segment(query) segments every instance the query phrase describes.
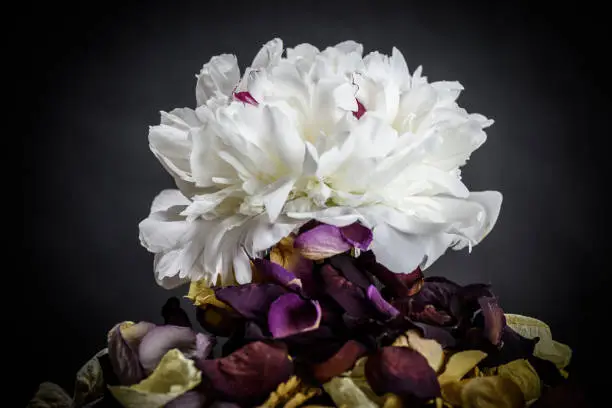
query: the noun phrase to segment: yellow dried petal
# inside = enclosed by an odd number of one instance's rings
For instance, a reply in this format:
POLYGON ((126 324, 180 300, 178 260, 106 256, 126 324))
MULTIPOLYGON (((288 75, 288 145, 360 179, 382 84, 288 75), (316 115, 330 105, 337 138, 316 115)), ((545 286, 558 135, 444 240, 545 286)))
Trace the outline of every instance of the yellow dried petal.
POLYGON ((572 355, 572 351, 570 347, 562 343, 553 340, 552 334, 549 326, 545 323, 537 319, 531 317, 514 314, 506 314, 507 324, 514 330, 524 337, 531 339, 538 337, 540 338, 534 349, 534 355, 541 358, 552 362, 560 369, 565 368, 570 362, 572 355))
POLYGON ((108 387, 112 394, 121 404, 124 408, 155 408, 162 407, 172 400, 200 384, 201 380, 201 373, 195 366, 193 361, 184 357, 184 355, 177 349, 172 349, 166 353, 156 368, 150 376, 139 383, 131 386, 110 386, 108 387))
POLYGON ((321 394, 322 390, 315 388, 308 388, 308 389, 297 394, 292 397, 283 407, 286 408, 296 408, 302 406, 304 402, 316 396, 321 394))
POLYGON ((393 341, 392 346, 401 347, 409 347, 409 345, 407 337, 404 335, 400 335, 400 336, 396 338, 394 342, 393 341))
POLYGON ((524 396, 527 401, 539 398, 541 394, 541 381, 534 367, 525 359, 519 359, 498 367, 497 372, 498 376, 506 378, 513 381, 521 390, 524 396))
POLYGON ((449 358, 444 371, 438 378, 441 385, 451 382, 458 381, 460 380, 468 373, 481 361, 488 355, 480 350, 468 350, 466 351, 462 351, 454 354, 449 358))
POLYGON ((422 338, 418 332, 411 330, 406 333, 408 345, 413 349, 418 352, 426 358, 429 364, 435 372, 438 372, 442 367, 444 360, 444 352, 442 346, 435 340, 422 338))
POLYGON ((403 406, 402 401, 397 395, 391 394, 387 394, 385 397, 384 403, 381 408, 402 408, 403 406))
POLYGON ((267 400, 259 408, 266 408, 285 407, 294 408, 300 406, 309 399, 321 393, 321 389, 310 387, 302 383, 300 379, 296 376, 293 376, 285 382, 280 384, 275 391, 271 393, 267 400))
POLYGON ((195 306, 202 307, 209 305, 215 306, 219 308, 230 309, 232 308, 216 298, 214 290, 210 288, 206 281, 202 280, 197 281, 192 281, 190 285, 188 294, 185 296, 193 302, 195 306))
POLYGON ((526 405, 522 392, 514 382, 506 378, 495 376, 488 376, 486 377, 477 377, 464 381, 461 391, 461 402, 460 406, 463 408, 522 408, 526 405))
POLYGON ((270 261, 271 261, 280 265, 286 269, 291 271, 295 266, 297 262, 300 258, 300 254, 298 250, 294 248, 293 244, 294 242, 294 235, 290 235, 280 240, 271 250, 270 253, 270 261))
POLYGON ((356 407, 365 408, 379 408, 379 405, 370 400, 352 380, 350 377, 336 377, 322 385, 324 390, 329 394, 334 403, 338 406, 356 407))

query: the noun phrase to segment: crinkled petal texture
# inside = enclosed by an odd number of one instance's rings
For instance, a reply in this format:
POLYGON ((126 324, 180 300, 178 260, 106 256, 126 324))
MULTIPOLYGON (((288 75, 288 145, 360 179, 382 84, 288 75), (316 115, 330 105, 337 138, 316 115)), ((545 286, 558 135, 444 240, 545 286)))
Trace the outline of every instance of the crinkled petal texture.
POLYGON ((381 264, 394 273, 406 273, 429 266, 450 247, 457 249, 477 245, 496 223, 502 198, 498 192, 471 193, 461 180, 460 170, 472 153, 486 141, 485 129, 493 122, 478 114, 469 114, 456 103, 463 86, 456 82, 428 82, 419 68, 411 74, 401 52, 394 48, 390 56, 375 52, 363 56, 363 46, 349 40, 321 50, 307 43, 284 51, 281 39, 274 39, 263 46, 241 77, 235 55, 224 54, 212 58, 197 75, 195 111, 187 108, 162 113, 161 124, 149 128, 150 149, 173 177, 180 191, 165 191, 154 200, 149 217, 140 224, 141 243, 155 255, 156 278, 163 287, 173 287, 190 280, 203 280, 212 286, 252 282, 250 258, 256 258, 311 219, 327 224, 297 241, 305 257, 319 260, 351 249, 372 250, 381 264))

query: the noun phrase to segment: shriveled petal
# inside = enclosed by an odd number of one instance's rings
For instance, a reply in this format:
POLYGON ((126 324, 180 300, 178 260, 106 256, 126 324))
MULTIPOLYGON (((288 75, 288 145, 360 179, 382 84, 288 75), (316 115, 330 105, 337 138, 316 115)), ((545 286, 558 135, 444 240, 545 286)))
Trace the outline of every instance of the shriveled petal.
POLYGON ((383 316, 388 319, 394 318, 400 314, 399 310, 398 310, 384 299, 378 290, 374 285, 370 285, 367 290, 367 294, 368 298, 372 303, 378 312, 383 316))
POLYGON ((497 368, 497 375, 508 379, 514 382, 521 390, 526 401, 530 401, 535 400, 541 396, 542 390, 542 384, 539 376, 534 367, 525 359, 519 359, 503 365, 497 368))
POLYGON ((108 354, 108 349, 104 349, 99 352, 78 370, 75 381, 73 401, 74 400, 75 405, 80 406, 96 400, 104 395, 105 388, 105 384, 102 367, 99 360, 100 357, 108 354))
POLYGON ((566 345, 554 340, 549 326, 545 323, 535 318, 513 314, 506 314, 507 324, 519 334, 524 337, 530 339, 539 338, 534 350, 534 355, 543 359, 553 362, 558 368, 562 369, 568 365, 572 356, 572 350, 566 345))
POLYGON ((353 284, 345 278, 334 268, 330 265, 326 264, 322 268, 320 272, 323 282, 323 291, 333 299, 350 315, 357 318, 368 315, 374 310, 371 303, 360 288, 353 284))
POLYGON ((35 408, 71 408, 75 405, 71 397, 57 384, 49 382, 42 382, 39 386, 33 398, 28 402, 28 407, 35 408))
POLYGON ((108 354, 114 372, 122 385, 131 385, 139 382, 146 376, 139 360, 138 349, 141 342, 145 335, 156 326, 147 322, 140 322, 136 324, 132 322, 123 322, 115 326, 108 334, 108 354))
POLYGON ((479 300, 484 319, 484 333, 488 340, 495 346, 499 345, 501 341, 503 330, 506 324, 506 320, 503 311, 497 302, 497 298, 487 297, 481 297, 479 300))
POLYGON ((301 280, 297 278, 294 274, 278 264, 262 258, 253 259, 253 262, 264 282, 268 282, 275 283, 288 289, 294 291, 300 291, 302 284, 301 280))
POLYGON ((289 293, 281 296, 271 304, 268 315, 268 327, 274 338, 284 338, 299 333, 314 330, 318 328, 321 321, 321 309, 318 302, 303 299, 298 295, 294 293, 289 293))
POLYGON ((139 347, 139 358, 142 366, 146 373, 151 373, 159 363, 163 357, 170 349, 178 349, 189 358, 202 358, 209 355, 214 345, 214 339, 204 334, 194 332, 191 328, 178 326, 167 325, 165 326, 159 326, 149 331, 143 339, 139 347))
POLYGON ((341 374, 349 370, 354 366, 355 362, 367 352, 367 350, 364 345, 354 340, 348 340, 338 352, 324 362, 318 364, 314 364, 311 368, 312 374, 317 381, 324 383, 341 374))
POLYGON ((461 388, 460 395, 460 406, 470 408, 520 408, 525 407, 525 401, 519 387, 512 381, 506 378, 498 376, 487 376, 472 378, 466 381, 461 388))
POLYGON ((365 271, 361 269, 358 260, 347 254, 342 254, 331 257, 328 262, 335 268, 341 272, 344 277, 354 284, 365 290, 367 290, 369 286, 371 286, 373 282, 371 278, 365 271))
POLYGON ((359 223, 354 223, 347 226, 341 227, 340 230, 341 235, 345 241, 346 241, 352 246, 361 250, 367 250, 373 239, 372 231, 359 223))
POLYGON ((120 402, 122 406, 128 408, 161 407, 183 394, 195 388, 201 381, 201 373, 195 366, 194 361, 187 359, 178 349, 172 349, 162 358, 155 370, 150 376, 139 383, 131 386, 109 386, 110 391, 115 398, 120 402))
POLYGON ((293 373, 293 364, 289 358, 286 348, 280 344, 274 344, 257 341, 248 344, 226 357, 210 360, 198 360, 197 364, 211 391, 217 396, 228 401, 245 402, 254 403, 263 399, 276 389, 277 385, 289 379, 293 373))
POLYGON ((335 226, 326 224, 321 224, 299 235, 294 242, 294 246, 299 249, 301 254, 306 258, 314 260, 321 260, 347 251, 352 247, 350 243, 345 240, 339 228, 335 226))
POLYGON ((277 284, 265 283, 263 284, 250 284, 220 288, 216 290, 216 297, 223 302, 232 307, 232 309, 248 320, 253 320, 261 322, 267 320, 268 311, 273 302, 287 291, 277 284))
POLYGON ((462 351, 452 355, 449 359, 443 373, 438 378, 440 384, 444 385, 448 383, 455 382, 460 380, 488 355, 482 351, 474 350, 468 350, 466 351, 462 351))
POLYGON ((390 393, 405 397, 410 397, 425 400, 433 398, 440 395, 440 387, 435 372, 430 366, 425 358, 418 352, 406 347, 391 347, 382 348, 368 358, 365 367, 366 378, 374 391, 379 395, 390 393))
POLYGON ((408 346, 423 355, 427 360, 432 369, 437 373, 441 368, 444 361, 444 352, 442 347, 436 340, 423 338, 415 331, 411 330, 406 333, 406 335, 408 346))

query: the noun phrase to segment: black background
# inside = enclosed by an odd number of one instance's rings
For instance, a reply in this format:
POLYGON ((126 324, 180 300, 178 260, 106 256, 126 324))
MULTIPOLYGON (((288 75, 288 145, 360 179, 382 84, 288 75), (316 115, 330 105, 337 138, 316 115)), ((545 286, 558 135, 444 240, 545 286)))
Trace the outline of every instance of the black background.
POLYGON ((183 295, 183 290, 169 292, 155 285, 152 272, 152 255, 138 245, 138 222, 146 216, 153 196, 173 184, 147 147, 148 126, 159 123, 158 111, 195 105, 195 75, 213 54, 235 53, 244 69, 264 42, 278 36, 290 47, 307 41, 321 48, 350 38, 364 44, 365 52, 377 49, 387 53, 396 45, 404 54, 412 72, 420 64, 430 80, 459 80, 466 88, 459 101, 469 111, 482 113, 496 120, 486 144, 474 154, 464 170, 464 179, 472 190, 500 190, 505 197, 497 227, 473 252, 449 252, 426 272, 464 282, 491 281, 506 311, 534 316, 549 323, 556 339, 573 346, 575 375, 589 386, 602 383, 605 368, 610 266, 608 233, 609 206, 603 196, 611 186, 606 141, 611 135, 609 52, 610 33, 603 11, 583 2, 555 3, 403 1, 249 2, 203 0, 196 2, 97 3, 33 6, 22 16, 28 35, 21 59, 25 67, 25 104, 27 137, 24 142, 24 268, 19 261, 4 272, 19 277, 5 292, 19 292, 19 310, 11 312, 17 359, 12 367, 24 388, 18 392, 25 402, 40 381, 51 380, 70 389, 76 369, 105 344, 106 332, 119 320, 160 320, 159 309, 170 294, 183 295))

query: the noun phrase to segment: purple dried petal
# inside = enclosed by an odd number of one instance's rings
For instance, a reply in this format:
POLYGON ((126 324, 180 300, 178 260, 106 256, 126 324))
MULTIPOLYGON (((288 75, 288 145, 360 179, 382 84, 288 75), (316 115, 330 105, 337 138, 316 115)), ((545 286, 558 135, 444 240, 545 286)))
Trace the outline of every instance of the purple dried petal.
POLYGON ((390 393, 406 398, 414 397, 420 400, 432 399, 440 395, 440 386, 435 372, 421 354, 407 347, 397 347, 391 346, 382 348, 368 358, 365 367, 365 376, 373 391, 379 395, 390 393))
POLYGON ((394 307, 385 300, 377 289, 374 285, 370 285, 367 290, 367 295, 377 311, 383 316, 388 319, 393 318, 400 314, 399 310, 394 307))
POLYGON ((310 367, 314 378, 321 383, 324 383, 341 374, 351 369, 359 358, 366 354, 367 350, 363 344, 353 340, 348 340, 335 354, 325 361, 317 364, 315 364, 310 367))
POLYGON ((304 332, 285 338, 283 342, 288 346, 290 354, 297 360, 301 360, 308 364, 313 364, 325 361, 335 354, 343 345, 344 341, 336 335, 330 327, 325 326, 321 326, 317 329, 312 331, 304 332))
POLYGON ((249 284, 237 286, 230 286, 217 289, 215 293, 217 298, 231 307, 238 313, 245 318, 249 320, 266 321, 269 308, 272 303, 279 297, 287 291, 283 288, 275 284, 267 283, 261 284, 249 284))
POLYGON ((332 265, 327 264, 322 267, 320 272, 323 282, 323 289, 325 293, 335 300, 347 313, 355 317, 359 317, 370 314, 373 310, 371 303, 366 298, 362 290, 342 276, 332 265))
POLYGON ((365 227, 359 223, 356 222, 348 226, 340 227, 340 231, 341 235, 345 241, 349 243, 351 246, 361 250, 366 251, 370 245, 373 239, 373 234, 371 230, 365 227))
POLYGON ((313 260, 321 260, 350 250, 352 246, 344 239, 338 227, 326 224, 321 224, 297 236, 294 242, 294 247, 300 250, 303 257, 313 260))
POLYGON ((506 320, 504 312, 498 304, 497 299, 492 297, 480 297, 478 301, 482 311, 484 319, 484 333, 486 337, 492 344, 496 346, 500 344, 503 329, 506 325, 506 320))
POLYGON ((413 296, 412 295, 413 302, 412 303, 414 312, 420 312, 424 310, 427 305, 432 305, 439 311, 444 311, 448 314, 451 310, 451 305, 455 297, 461 288, 461 286, 445 278, 439 277, 434 277, 430 278, 426 278, 420 291, 413 296))
POLYGON ((314 330, 319 327, 321 320, 321 309, 317 301, 306 300, 294 293, 288 293, 275 300, 270 307, 268 315, 268 327, 274 338, 283 338, 297 333, 314 330))
POLYGON ((114 373, 119 381, 121 385, 133 385, 145 378, 145 373, 140 363, 138 353, 138 348, 142 338, 156 325, 146 322, 140 322, 126 328, 125 330, 121 330, 121 324, 116 325, 109 333, 108 340, 108 355, 114 373))
POLYGON ((181 308, 179 299, 175 297, 170 297, 167 301, 162 308, 162 315, 164 319, 164 324, 169 325, 188 327, 191 328, 192 326, 191 322, 186 312, 181 308))
POLYGON ((206 404, 207 400, 206 396, 200 391, 196 390, 192 390, 185 393, 174 399, 164 406, 164 408, 202 408, 206 404))
POLYGON ((366 113, 366 109, 362 103, 358 100, 356 98, 357 106, 357 111, 353 111, 353 116, 354 114, 355 118, 359 119, 366 113))
POLYGON ((344 277, 354 284, 366 290, 373 283, 367 273, 359 269, 354 263, 354 258, 345 254, 341 254, 330 258, 329 263, 335 268, 341 272, 344 277))
POLYGON ((264 281, 274 283, 296 292, 301 292, 302 283, 301 280, 297 278, 295 274, 289 271, 280 265, 265 259, 253 259, 254 264, 264 281))
POLYGON ((212 360, 196 360, 196 366, 201 370, 203 378, 202 383, 210 387, 210 392, 224 400, 235 402, 248 402, 252 404, 262 400, 268 396, 270 392, 274 391, 279 384, 288 380, 293 373, 293 364, 288 355, 286 347, 282 344, 257 341, 248 344, 229 355, 225 357, 212 360))
POLYGON ((250 92, 246 91, 243 91, 239 92, 234 92, 233 95, 235 99, 244 103, 249 104, 256 106, 258 105, 258 103, 250 93, 250 92))
POLYGON ((361 254, 355 261, 358 268, 366 270, 377 278, 385 287, 385 292, 389 293, 391 298, 401 298, 409 296, 409 288, 400 280, 400 275, 391 271, 381 264, 377 263, 374 255, 372 251, 368 251, 361 254))
POLYGON ((156 368, 159 362, 168 351, 175 348, 180 350, 187 358, 206 358, 214 346, 214 339, 204 334, 195 332, 189 328, 178 326, 167 325, 165 326, 159 326, 149 331, 140 344, 139 349, 139 356, 140 362, 146 373, 149 374, 156 368))

